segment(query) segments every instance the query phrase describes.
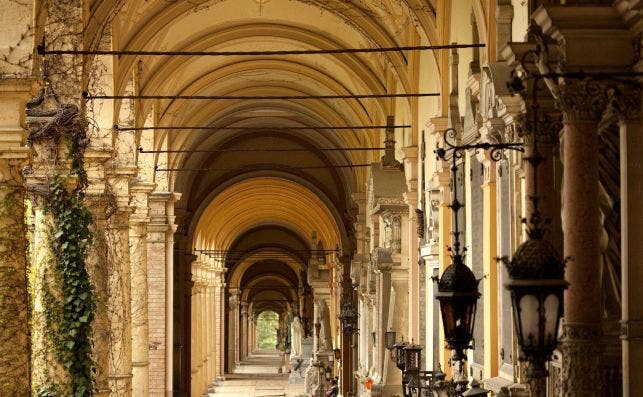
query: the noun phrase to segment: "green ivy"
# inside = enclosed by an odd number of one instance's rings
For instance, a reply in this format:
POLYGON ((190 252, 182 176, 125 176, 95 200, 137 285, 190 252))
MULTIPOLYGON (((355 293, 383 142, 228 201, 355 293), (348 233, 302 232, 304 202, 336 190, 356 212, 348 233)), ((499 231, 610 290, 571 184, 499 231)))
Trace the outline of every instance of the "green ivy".
POLYGON ((66 389, 70 389, 70 396, 77 397, 93 396, 93 377, 95 366, 92 357, 92 325, 96 303, 95 293, 85 264, 92 239, 90 228, 92 216, 89 210, 83 205, 81 193, 76 190, 68 191, 66 178, 57 176, 50 185, 50 194, 46 209, 52 216, 51 247, 55 262, 54 266, 56 282, 60 287, 60 294, 48 292, 46 302, 48 308, 45 312, 51 330, 56 360, 68 371, 71 384, 66 389))

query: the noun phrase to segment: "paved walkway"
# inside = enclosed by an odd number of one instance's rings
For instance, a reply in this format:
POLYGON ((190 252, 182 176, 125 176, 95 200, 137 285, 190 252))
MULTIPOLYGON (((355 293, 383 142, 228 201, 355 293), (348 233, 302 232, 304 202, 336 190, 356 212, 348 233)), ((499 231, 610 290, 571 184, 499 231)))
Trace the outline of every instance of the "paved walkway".
POLYGON ((240 363, 233 374, 226 374, 226 380, 215 386, 214 391, 209 393, 209 397, 294 397, 303 395, 304 389, 303 384, 288 384, 288 374, 280 374, 279 370, 282 360, 282 355, 276 351, 259 351, 250 356, 240 363))

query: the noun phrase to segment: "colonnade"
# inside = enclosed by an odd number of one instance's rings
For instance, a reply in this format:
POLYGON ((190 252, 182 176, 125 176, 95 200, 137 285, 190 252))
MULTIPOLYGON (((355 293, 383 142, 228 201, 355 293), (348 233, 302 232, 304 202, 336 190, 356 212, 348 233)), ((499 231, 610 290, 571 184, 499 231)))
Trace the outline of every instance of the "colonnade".
POLYGON ((204 261, 194 261, 191 266, 193 281, 191 311, 192 309, 191 348, 191 396, 199 396, 217 381, 224 379, 224 338, 225 269, 204 261))

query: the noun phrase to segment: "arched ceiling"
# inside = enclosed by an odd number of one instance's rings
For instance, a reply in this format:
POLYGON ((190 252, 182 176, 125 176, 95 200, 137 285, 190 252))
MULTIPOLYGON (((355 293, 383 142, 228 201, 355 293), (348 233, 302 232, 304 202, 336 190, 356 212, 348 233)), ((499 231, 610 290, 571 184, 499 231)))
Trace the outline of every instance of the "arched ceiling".
MULTIPOLYGON (((277 299, 278 291, 269 291, 272 283, 300 287, 311 248, 319 242, 326 248, 352 249, 353 195, 365 189, 369 164, 380 161, 385 132, 380 129, 330 130, 323 127, 383 125, 391 114, 410 121, 418 98, 370 98, 366 99, 266 99, 206 100, 170 99, 142 100, 135 102, 137 126, 167 127, 186 126, 209 127, 203 130, 156 131, 138 134, 137 143, 145 151, 157 150, 162 153, 138 153, 141 176, 152 175, 158 187, 182 194, 176 205, 184 233, 193 249, 223 251, 229 285, 254 289, 243 292, 251 299, 277 299)), ((98 0, 89 8, 93 19, 112 8, 119 10, 111 25, 111 44, 114 49, 184 51, 252 51, 307 50, 404 46, 436 43, 435 13, 431 2, 420 0, 198 0, 189 1, 98 0)), ((379 94, 417 93, 417 54, 398 51, 382 53, 349 53, 297 55, 269 55, 116 57, 114 65, 114 94, 132 91, 139 95, 264 96, 379 94)))
POLYGON ((292 231, 303 239, 316 234, 326 248, 340 245, 343 239, 336 213, 314 192, 302 185, 286 179, 271 177, 259 177, 241 181, 220 192, 207 206, 200 216, 195 231, 195 248, 202 249, 228 250, 239 236, 252 229, 267 225, 279 226, 292 231))

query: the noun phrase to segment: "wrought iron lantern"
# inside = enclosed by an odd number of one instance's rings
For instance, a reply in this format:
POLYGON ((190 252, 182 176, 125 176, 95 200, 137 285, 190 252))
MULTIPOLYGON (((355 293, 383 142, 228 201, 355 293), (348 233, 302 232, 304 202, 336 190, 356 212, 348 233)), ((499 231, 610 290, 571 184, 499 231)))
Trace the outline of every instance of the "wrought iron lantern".
POLYGON ((392 330, 390 330, 385 332, 385 346, 389 351, 393 349, 395 344, 396 332, 392 330))
POLYGON ((344 335, 345 334, 353 334, 357 329, 357 315, 353 303, 351 299, 345 299, 341 304, 341 308, 339 318, 341 322, 344 335))
POLYGON ((438 159, 451 162, 452 200, 449 206, 453 215, 453 222, 452 243, 449 249, 452 259, 452 264, 446 268, 438 282, 435 298, 440 302, 440 307, 446 341, 449 349, 453 350, 452 360, 457 361, 466 360, 465 349, 471 348, 470 343, 473 337, 474 321, 477 304, 480 294, 478 290, 478 283, 472 271, 464 263, 463 257, 466 250, 461 244, 458 220, 458 212, 464 207, 458 198, 458 191, 457 174, 458 168, 457 161, 463 157, 462 152, 468 150, 489 150, 491 160, 496 161, 501 159, 504 150, 511 150, 522 151, 521 144, 517 143, 502 143, 494 144, 486 142, 463 145, 455 145, 456 129, 450 128, 444 132, 443 139, 445 147, 438 146, 435 151, 438 159), (451 158, 446 157, 450 152, 451 158))
POLYGON ((414 388, 416 389, 420 386, 419 381, 419 377, 421 366, 421 356, 422 346, 416 344, 412 342, 405 347, 404 350, 405 367, 404 370, 407 376, 407 387, 412 389, 414 388))
POLYGON ((408 372, 411 371, 420 371, 421 363, 421 356, 422 346, 416 344, 412 342, 404 347, 404 353, 405 363, 404 370, 408 372))
POLYGON ((455 255, 452 263, 444 272, 438 283, 438 291, 435 295, 439 301, 445 337, 449 349, 453 350, 453 360, 460 360, 467 359, 464 350, 471 348, 470 343, 473 337, 474 322, 477 302, 480 296, 478 289, 478 281, 473 273, 463 262, 461 255, 455 255))
POLYGON ((550 358, 557 344, 559 323, 563 313, 563 294, 568 285, 564 278, 564 261, 560 259, 557 253, 551 244, 540 236, 532 236, 533 229, 529 234, 530 238, 520 245, 511 261, 506 258, 501 258, 507 267, 510 279, 506 284, 511 293, 514 321, 517 333, 518 341, 525 359, 532 363, 529 376, 535 378, 547 377, 545 365, 550 358))
POLYGON ((407 345, 408 347, 408 343, 402 340, 394 345, 395 353, 395 361, 396 365, 399 370, 404 371, 405 369, 406 362, 405 357, 405 349, 407 345))

